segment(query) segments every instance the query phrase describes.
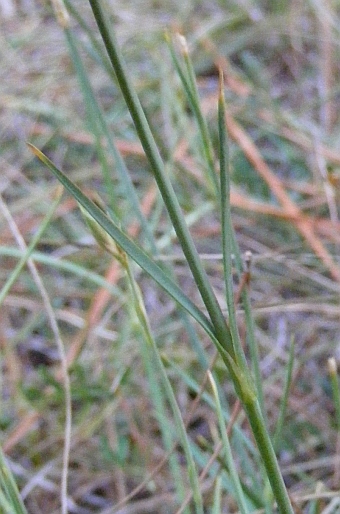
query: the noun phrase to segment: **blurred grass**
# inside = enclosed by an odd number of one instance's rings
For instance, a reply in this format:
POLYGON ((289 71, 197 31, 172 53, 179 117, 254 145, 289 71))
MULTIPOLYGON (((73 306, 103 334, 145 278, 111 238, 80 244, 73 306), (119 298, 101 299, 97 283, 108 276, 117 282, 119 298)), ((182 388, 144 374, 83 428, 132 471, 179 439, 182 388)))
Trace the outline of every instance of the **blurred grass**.
MULTIPOLYGON (((222 306, 225 310, 219 220, 204 173, 199 137, 189 105, 174 70, 163 33, 169 26, 185 32, 198 79, 201 102, 211 134, 217 140, 217 77, 214 63, 218 58, 225 68, 227 109, 247 133, 312 225, 315 232, 339 267, 339 227, 337 205, 339 198, 338 107, 338 9, 329 1, 320 6, 294 0, 277 3, 265 2, 161 2, 157 6, 144 0, 111 4, 120 43, 167 163, 167 167, 188 219, 193 219, 191 229, 200 253, 213 255, 204 262, 222 306), (328 180, 328 169, 334 172, 333 182, 328 180)), ((158 465, 166 453, 159 419, 151 406, 146 367, 139 350, 140 337, 125 284, 110 258, 95 245, 74 203, 65 197, 33 255, 51 299, 66 347, 77 355, 70 372, 74 415, 69 480, 70 512, 109 512, 158 465), (99 277, 105 276, 112 295, 105 300, 99 277), (63 270, 62 263, 77 266, 78 272, 63 270)), ((281 207, 272 190, 235 142, 231 142, 233 221, 241 248, 253 252, 250 291, 255 320, 266 409, 271 433, 275 434, 292 337, 295 341, 295 356, 285 422, 278 448, 285 479, 296 504, 305 512, 320 512, 333 505, 340 483, 337 422, 327 370, 328 356, 339 358, 339 285, 299 232, 283 207, 281 216, 268 213, 262 206, 281 207)), ((84 189, 98 191, 110 206, 111 191, 107 188, 97 154, 98 149, 66 42, 50 7, 33 2, 28 13, 18 7, 11 19, 0 21, 1 193, 28 245, 50 207, 52 180, 25 149, 27 139, 43 150, 84 189)), ((55 376, 54 344, 30 273, 24 269, 1 307, 0 326, 2 359, 1 412, 2 442, 29 512, 58 512, 64 423, 61 386, 55 376)), ((169 262, 188 295, 193 287, 158 197, 152 198, 152 180, 122 100, 85 31, 73 22, 78 48, 108 126, 124 158, 158 249, 160 262, 169 262)), ((183 414, 189 411, 206 373, 194 348, 195 336, 185 331, 173 304, 136 269, 154 338, 167 363, 167 372, 183 414)), ((220 440, 214 401, 207 388, 187 427, 196 464, 203 469, 220 440)), ((255 508, 263 508, 263 498, 254 495, 263 489, 256 455, 241 413, 233 429, 232 443, 243 487, 255 508)), ((170 465, 166 463, 128 503, 124 512, 177 512, 170 465)), ((217 470, 226 465, 217 456, 201 485, 207 512, 234 510, 227 472, 215 483, 217 470)), ((3 285, 20 257, 5 221, 1 217, 0 280, 3 285)), ((109 152, 103 148, 123 226, 130 227, 136 221, 109 152)), ((92 30, 94 25, 86 2, 71 2, 92 30)), ((222 407, 235 402, 230 384, 222 383, 222 407)), ((175 456, 183 466, 183 449, 177 445, 175 456)), ((205 354, 210 358, 213 352, 203 337, 205 354)), ((215 362, 215 376, 221 376, 221 362, 215 362)), ((167 423, 174 424, 167 405, 167 423)), ((240 311, 239 322, 242 334, 243 316, 240 311)))

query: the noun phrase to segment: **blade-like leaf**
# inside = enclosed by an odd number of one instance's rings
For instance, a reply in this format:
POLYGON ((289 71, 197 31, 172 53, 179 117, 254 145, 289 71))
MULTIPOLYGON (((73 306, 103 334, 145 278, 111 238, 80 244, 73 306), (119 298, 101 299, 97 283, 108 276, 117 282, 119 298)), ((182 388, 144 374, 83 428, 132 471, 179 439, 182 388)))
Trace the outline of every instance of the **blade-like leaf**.
POLYGON ((89 0, 95 18, 104 44, 113 67, 122 93, 132 118, 139 138, 153 173, 175 231, 189 267, 213 325, 216 336, 222 346, 234 357, 233 346, 229 329, 217 299, 204 268, 191 235, 185 222, 184 216, 171 182, 166 172, 162 158, 141 104, 128 73, 128 69, 116 40, 112 26, 109 22, 109 18, 102 1, 94 0, 89 0))
POLYGON ((202 312, 164 272, 159 266, 152 261, 148 255, 127 236, 124 232, 119 229, 117 225, 104 214, 102 210, 83 194, 79 188, 43 154, 40 150, 28 142, 29 147, 32 151, 52 172, 56 177, 76 200, 133 260, 161 286, 173 299, 197 321, 216 344, 220 346, 217 341, 212 324, 202 312))

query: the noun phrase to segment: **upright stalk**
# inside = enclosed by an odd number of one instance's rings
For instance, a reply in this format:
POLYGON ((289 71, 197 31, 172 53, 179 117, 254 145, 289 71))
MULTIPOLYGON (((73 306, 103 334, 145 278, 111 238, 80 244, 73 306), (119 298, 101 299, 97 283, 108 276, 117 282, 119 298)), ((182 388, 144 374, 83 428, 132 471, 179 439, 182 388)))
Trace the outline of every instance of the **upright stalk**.
POLYGON ((137 133, 142 145, 173 225, 189 266, 215 329, 217 339, 230 355, 234 356, 233 342, 222 312, 208 279, 189 231, 171 183, 165 171, 163 162, 138 97, 129 78, 125 63, 122 57, 111 26, 103 10, 101 0, 89 0, 95 18, 110 60, 115 71, 116 77, 136 128, 137 133))
POLYGON ((228 150, 227 136, 225 124, 225 107, 223 75, 220 71, 219 110, 218 108, 220 149, 221 195, 222 227, 224 268, 231 333, 234 341, 236 358, 240 369, 244 373, 244 377, 238 376, 240 386, 238 392, 246 412, 260 453, 279 509, 282 514, 293 514, 292 508, 268 431, 262 413, 256 390, 250 378, 238 331, 232 283, 231 250, 230 243, 233 238, 230 207, 230 184, 228 150), (248 388, 242 387, 248 380, 248 388))
POLYGON ((294 514, 294 512, 289 497, 278 463, 273 447, 272 443, 267 430, 258 400, 257 399, 247 404, 243 404, 245 410, 254 436, 263 461, 280 514, 294 514))
MULTIPOLYGON (((222 191, 226 196, 222 201, 224 241, 225 272, 228 289, 227 296, 232 320, 232 333, 227 325, 202 264, 170 181, 165 171, 164 166, 141 105, 129 78, 126 68, 100 0, 89 0, 116 76, 157 183, 185 256, 212 322, 204 314, 163 271, 159 266, 119 229, 116 223, 109 219, 102 210, 92 202, 59 170, 35 147, 29 145, 33 151, 50 169, 82 206, 98 225, 96 229, 98 238, 104 245, 110 245, 109 236, 138 264, 185 309, 197 320, 209 335, 219 351, 221 356, 227 367, 237 394, 242 402, 250 424, 269 479, 280 514, 294 514, 271 441, 262 415, 257 393, 241 347, 237 329, 236 316, 232 303, 231 262, 230 258, 232 233, 228 201, 229 191, 229 180, 227 166, 227 153, 224 120, 224 99, 220 98, 219 132, 221 149, 222 191)), ((197 493, 197 503, 201 512, 203 508, 196 482, 193 488, 197 493)))

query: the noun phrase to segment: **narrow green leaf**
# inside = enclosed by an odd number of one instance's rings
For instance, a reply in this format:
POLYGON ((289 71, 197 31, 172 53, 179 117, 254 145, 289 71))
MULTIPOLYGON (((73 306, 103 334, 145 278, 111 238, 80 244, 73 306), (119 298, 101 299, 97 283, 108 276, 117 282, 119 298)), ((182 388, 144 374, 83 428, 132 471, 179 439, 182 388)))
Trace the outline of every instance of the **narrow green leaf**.
POLYGON ((232 453, 231 447, 225 424, 220 400, 216 383, 211 372, 208 370, 208 375, 215 400, 216 410, 224 451, 224 456, 226 460, 227 466, 233 485, 235 498, 237 501, 241 514, 248 514, 248 509, 244 493, 243 492, 240 479, 237 470, 232 453))
MULTIPOLYGON (((242 348, 238 330, 234 301, 232 277, 232 251, 234 255, 239 274, 242 268, 242 261, 238 244, 236 240, 235 234, 232 223, 230 204, 230 168, 229 149, 225 117, 225 108, 223 76, 221 71, 220 80, 220 87, 218 117, 219 135, 219 142, 220 146, 219 153, 220 164, 221 216, 222 238, 222 247, 227 303, 228 307, 230 328, 232 336, 239 362, 247 366, 242 348)), ((245 288, 242 294, 242 298, 245 314, 245 319, 247 330, 247 341, 249 346, 257 395, 264 417, 265 415, 264 410, 263 389, 259 361, 258 348, 255 337, 254 322, 251 309, 251 305, 247 289, 245 288)))
MULTIPOLYGON (((119 295, 120 292, 118 287, 109 283, 102 276, 68 260, 58 258, 36 251, 31 254, 32 260, 55 269, 59 269, 77 276, 100 287, 105 288, 112 295, 119 295)), ((0 246, 0 256, 9 256, 17 258, 21 258, 26 254, 19 249, 8 246, 0 246)))
POLYGON ((186 223, 176 195, 170 180, 164 168, 164 164, 144 112, 129 75, 126 64, 122 56, 114 34, 113 27, 109 24, 107 15, 101 2, 97 0, 89 0, 94 15, 104 43, 117 78, 118 82, 134 123, 138 136, 143 147, 174 228, 199 291, 215 330, 216 336, 222 346, 233 356, 233 349, 230 332, 216 297, 209 281, 186 223))
POLYGON ((51 171, 77 201, 88 213, 115 241, 135 262, 159 284, 173 299, 197 321, 216 344, 218 345, 213 327, 211 323, 208 319, 200 310, 164 272, 161 268, 150 259, 148 255, 117 227, 114 222, 107 217, 100 208, 87 198, 75 184, 67 178, 65 174, 58 169, 42 152, 33 145, 29 143, 27 144, 32 151, 51 171))
POLYGON ((69 46, 69 50, 78 76, 88 114, 91 129, 95 136, 97 143, 97 150, 98 154, 101 158, 106 190, 111 199, 110 207, 113 209, 115 200, 112 185, 112 178, 107 167, 104 150, 102 146, 101 138, 103 137, 107 140, 108 148, 115 162, 118 175, 127 199, 131 208, 139 222, 142 230, 151 248, 152 252, 157 252, 152 233, 144 216, 140 208, 138 196, 124 161, 115 145, 114 138, 110 131, 105 118, 93 92, 92 88, 78 50, 76 42, 72 33, 69 29, 65 29, 65 35, 69 46))
POLYGON ((63 188, 59 185, 56 193, 55 198, 45 218, 44 218, 32 240, 27 248, 26 252, 22 256, 20 260, 17 264, 15 268, 8 278, 6 282, 3 286, 0 292, 0 306, 1 306, 8 293, 15 282, 16 281, 31 255, 35 247, 39 241, 47 227, 60 200, 63 190, 63 188))
POLYGON ((220 514, 221 512, 221 495, 222 497, 221 477, 217 475, 214 491, 214 499, 212 509, 212 514, 220 514))
POLYGON ((226 298, 228 309, 230 330, 235 354, 239 365, 246 369, 247 365, 240 338, 237 324, 236 311, 234 302, 233 283, 232 258, 232 248, 233 230, 231 217, 230 200, 230 178, 229 155, 225 119, 224 81, 222 71, 220 71, 218 113, 219 147, 220 173, 221 215, 222 243, 222 247, 224 271, 224 278, 226 290, 226 298))
MULTIPOLYGON (((189 439, 179 407, 171 384, 167 374, 149 324, 143 299, 139 288, 133 276, 131 268, 128 259, 126 259, 126 270, 129 283, 133 298, 133 302, 136 314, 138 317, 140 325, 142 328, 149 360, 149 366, 155 363, 158 368, 162 384, 174 416, 177 428, 177 432, 184 450, 187 462, 188 469, 187 469, 196 509, 197 514, 203 514, 203 503, 198 474, 190 445, 189 439)), ((156 389, 151 392, 151 395, 159 406, 162 412, 164 412, 164 403, 162 410, 162 405, 157 402, 156 393, 162 392, 157 390, 157 383, 154 376, 152 381, 156 389)), ((182 479, 179 475, 179 470, 177 470, 177 482, 178 491, 182 496, 181 500, 184 500, 183 482, 178 483, 178 479, 182 479)), ((168 450, 172 447, 170 434, 166 434, 166 439, 169 441, 168 450)), ((169 432, 169 426, 162 423, 163 428, 163 432, 169 432)), ((150 374, 154 375, 154 371, 150 370, 150 374)))
POLYGON ((276 428, 275 433, 273 439, 273 444, 276 451, 281 441, 283 427, 288 403, 289 391, 291 384, 294 359, 295 341, 293 336, 291 341, 289 353, 289 360, 287 366, 287 370, 285 383, 282 398, 281 398, 279 414, 276 428))
POLYGON ((0 488, 3 493, 1 496, 1 503, 6 506, 10 505, 11 509, 7 511, 10 514, 28 514, 22 500, 15 481, 10 469, 7 464, 5 457, 0 446, 0 488))
POLYGON ((184 72, 175 51, 173 43, 170 36, 166 33, 166 40, 168 44, 174 65, 181 81, 189 103, 197 123, 201 140, 202 153, 207 167, 207 172, 206 176, 211 190, 215 196, 218 195, 219 187, 217 175, 215 167, 213 147, 206 120, 201 109, 199 94, 194 69, 190 57, 186 40, 181 34, 177 34, 177 38, 180 46, 185 68, 184 72))

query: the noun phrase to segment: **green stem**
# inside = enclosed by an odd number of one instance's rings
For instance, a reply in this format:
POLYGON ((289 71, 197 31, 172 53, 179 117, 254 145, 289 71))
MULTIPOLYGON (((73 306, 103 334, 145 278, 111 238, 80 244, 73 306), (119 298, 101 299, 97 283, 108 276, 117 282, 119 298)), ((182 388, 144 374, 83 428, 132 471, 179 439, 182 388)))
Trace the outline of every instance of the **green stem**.
POLYGON ((224 81, 222 71, 220 71, 219 86, 218 117, 219 141, 220 178, 221 210, 222 248, 223 257, 224 279, 226 291, 226 300, 228 308, 230 330, 233 342, 235 352, 239 365, 246 367, 247 365, 240 338, 238 329, 236 311, 234 301, 233 282, 232 259, 232 249, 233 229, 231 217, 230 192, 230 170, 229 149, 225 119, 224 81))
POLYGON ((257 399, 243 404, 248 417, 258 448, 260 452, 275 499, 280 513, 283 514, 294 514, 294 513, 282 475, 278 463, 271 440, 267 431, 258 400, 257 399))
POLYGON ((215 329, 216 336, 220 343, 232 356, 234 355, 231 337, 222 312, 203 268, 197 251, 189 231, 185 223, 183 215, 171 183, 164 169, 164 165, 138 97, 129 79, 125 64, 121 55, 111 27, 108 22, 99 0, 89 0, 91 7, 108 54, 116 74, 117 79, 136 128, 137 133, 149 162, 159 189, 162 196, 178 238, 196 283, 215 329))

